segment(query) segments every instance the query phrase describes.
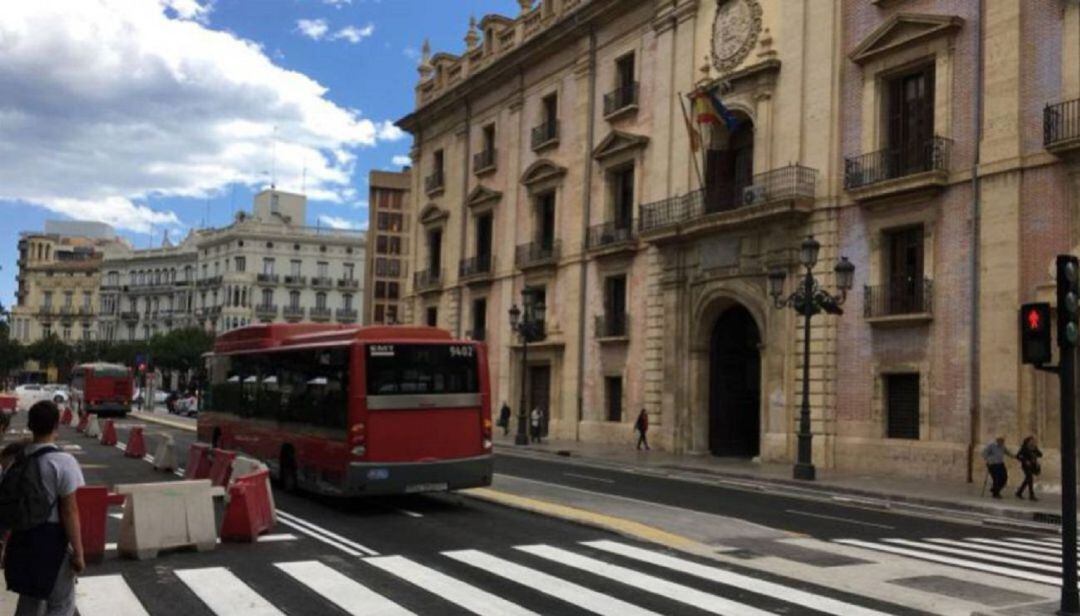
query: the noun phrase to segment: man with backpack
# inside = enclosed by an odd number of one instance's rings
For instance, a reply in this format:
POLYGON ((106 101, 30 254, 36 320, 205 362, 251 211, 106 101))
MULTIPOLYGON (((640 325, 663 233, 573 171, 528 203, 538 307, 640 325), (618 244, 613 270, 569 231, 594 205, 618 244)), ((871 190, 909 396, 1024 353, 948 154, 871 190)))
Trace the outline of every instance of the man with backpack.
POLYGON ((5 579, 9 590, 20 595, 15 616, 72 616, 75 612, 75 578, 85 567, 75 491, 84 484, 82 471, 74 457, 61 451, 55 444, 58 433, 60 411, 51 400, 35 403, 28 413, 28 425, 34 439, 17 456, 0 480, 0 527, 11 532, 4 558, 5 579))

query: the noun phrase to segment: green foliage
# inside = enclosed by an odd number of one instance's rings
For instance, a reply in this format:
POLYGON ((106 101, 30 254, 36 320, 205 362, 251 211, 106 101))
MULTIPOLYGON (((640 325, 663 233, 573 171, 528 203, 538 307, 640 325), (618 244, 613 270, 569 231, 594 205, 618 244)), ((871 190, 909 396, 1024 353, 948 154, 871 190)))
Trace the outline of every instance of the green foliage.
POLYGON ((204 365, 202 355, 212 350, 214 336, 200 328, 187 328, 172 331, 166 334, 154 336, 149 342, 149 349, 154 367, 168 370, 187 371, 200 368, 204 365))
POLYGON ((63 342, 54 332, 48 336, 44 337, 26 347, 26 357, 39 363, 43 368, 51 366, 56 368, 62 374, 66 374, 75 361, 75 353, 73 347, 63 342))

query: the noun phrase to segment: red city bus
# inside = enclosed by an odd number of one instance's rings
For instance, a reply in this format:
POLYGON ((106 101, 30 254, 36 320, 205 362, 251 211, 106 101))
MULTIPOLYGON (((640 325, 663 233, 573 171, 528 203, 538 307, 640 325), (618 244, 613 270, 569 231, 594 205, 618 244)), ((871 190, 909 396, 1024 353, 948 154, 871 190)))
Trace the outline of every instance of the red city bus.
POLYGON ((347 496, 442 491, 490 485, 493 471, 490 387, 485 344, 452 339, 447 332, 429 327, 366 327, 313 324, 260 324, 236 329, 220 335, 207 359, 210 383, 204 406, 198 417, 198 438, 219 447, 238 450, 264 461, 288 490, 303 489, 323 494, 347 496))
POLYGON ((133 392, 133 378, 130 369, 123 365, 103 363, 87 363, 73 368, 71 379, 71 394, 75 408, 82 412, 101 415, 112 414, 123 416, 130 412, 133 392))

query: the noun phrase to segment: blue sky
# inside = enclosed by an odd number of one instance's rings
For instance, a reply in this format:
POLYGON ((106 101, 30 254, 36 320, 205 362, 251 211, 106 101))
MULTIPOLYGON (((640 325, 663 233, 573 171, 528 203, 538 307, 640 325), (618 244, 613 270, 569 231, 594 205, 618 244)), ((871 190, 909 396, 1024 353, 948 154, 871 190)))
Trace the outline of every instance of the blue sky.
POLYGON ((372 169, 395 169, 410 149, 410 139, 389 124, 412 110, 418 53, 426 36, 435 51, 461 52, 469 18, 495 12, 513 16, 521 9, 515 0, 82 0, 38 0, 7 5, 0 15, 0 134, 0 213, 7 222, 0 229, 0 303, 13 304, 19 231, 42 229, 45 219, 82 218, 107 221, 138 247, 160 244, 166 229, 174 239, 194 226, 227 224, 236 208, 249 208, 253 193, 269 183, 272 171, 282 189, 299 191, 303 185, 309 196, 309 224, 358 227, 366 225, 367 173, 372 169))

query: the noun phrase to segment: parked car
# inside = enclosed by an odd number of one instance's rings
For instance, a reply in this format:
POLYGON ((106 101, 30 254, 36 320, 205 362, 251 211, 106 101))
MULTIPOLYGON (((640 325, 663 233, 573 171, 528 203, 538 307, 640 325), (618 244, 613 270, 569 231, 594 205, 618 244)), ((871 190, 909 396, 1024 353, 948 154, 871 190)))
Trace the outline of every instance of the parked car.
POLYGON ((16 412, 28 410, 32 405, 42 399, 44 392, 44 386, 40 384, 24 384, 16 387, 15 392, 17 398, 16 407, 16 412))
POLYGON ((71 394, 67 385, 57 384, 47 384, 43 386, 43 393, 42 399, 49 399, 58 404, 66 404, 70 399, 71 394))

